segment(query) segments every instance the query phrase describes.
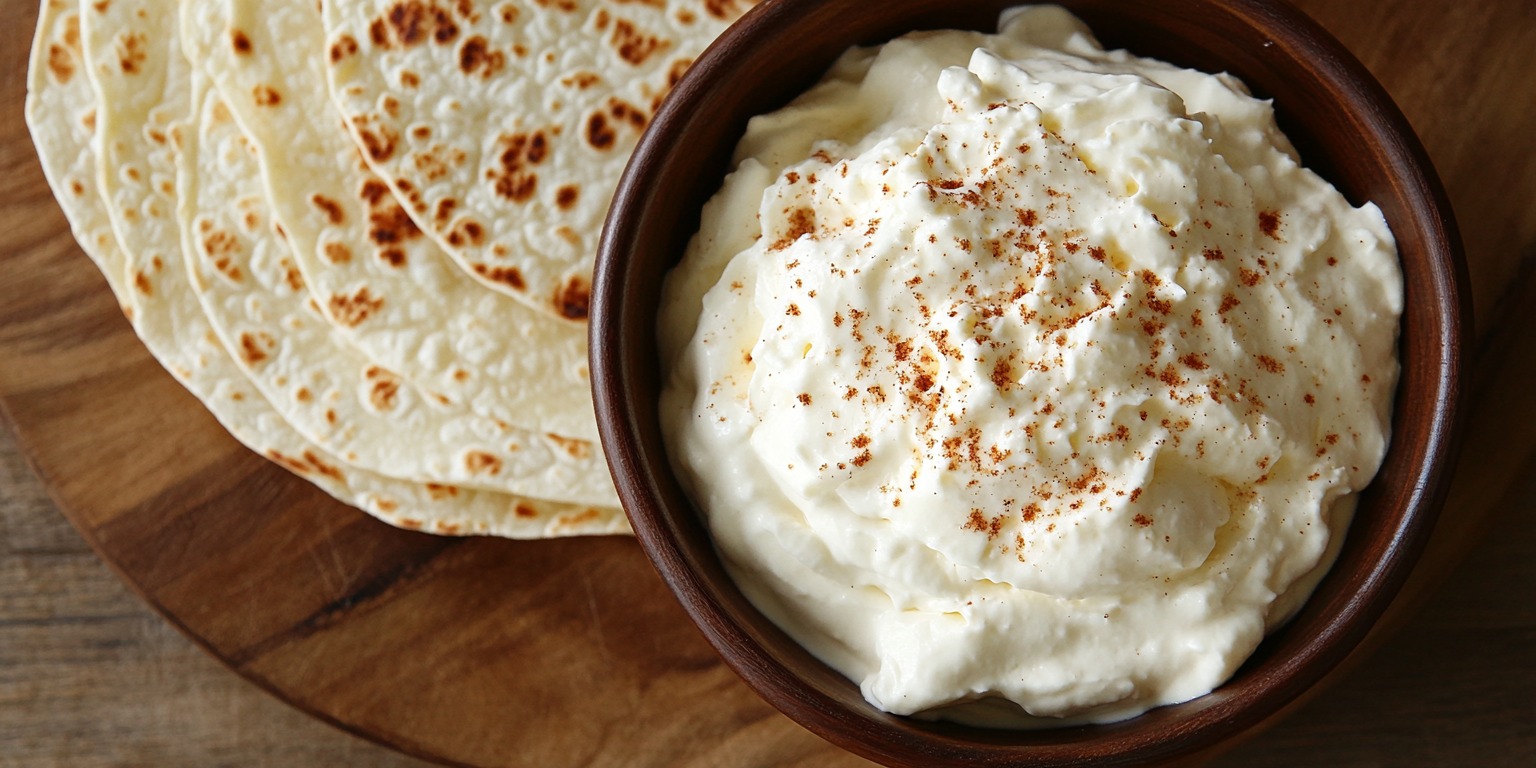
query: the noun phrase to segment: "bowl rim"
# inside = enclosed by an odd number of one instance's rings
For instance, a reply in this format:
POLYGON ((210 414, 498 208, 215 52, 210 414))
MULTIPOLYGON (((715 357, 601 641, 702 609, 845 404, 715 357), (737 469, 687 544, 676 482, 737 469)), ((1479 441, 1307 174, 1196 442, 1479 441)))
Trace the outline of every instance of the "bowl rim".
MULTIPOLYGON (((1195 753, 1273 717, 1335 668, 1364 638, 1401 587, 1428 538, 1445 495, 1463 415, 1461 373, 1471 327, 1470 298, 1461 241, 1446 194, 1424 148, 1387 92, 1344 46, 1302 11, 1279 0, 1189 0, 1185 5, 1217 7, 1264 31, 1271 44, 1290 58, 1313 62, 1316 74, 1333 87, 1361 135, 1379 142, 1391 178, 1402 181, 1411 224, 1425 232, 1425 268, 1437 300, 1434 343, 1443 353, 1430 375, 1431 401, 1417 406, 1429 419, 1422 459, 1415 465, 1403 511, 1385 552, 1321 625, 1322 634, 1285 659, 1268 684, 1206 706, 1156 732, 1139 733, 1136 717, 1118 725, 1055 729, 1062 741, 1028 747, 987 736, 978 729, 932 727, 872 711, 860 719, 804 680, 731 616, 710 584, 693 566, 655 488, 671 467, 645 464, 640 425, 628 380, 635 367, 625 355, 635 319, 626 316, 627 257, 651 204, 647 194, 665 172, 666 158, 678 149, 671 136, 693 115, 708 108, 708 74, 733 72, 760 33, 792 27, 807 10, 828 0, 766 0, 723 33, 676 85, 637 147, 619 184, 599 245, 590 324, 591 371, 600 435, 622 501, 642 548, 674 595, 723 660, 763 698, 807 729, 864 757, 894 765, 920 765, 935 760, 973 759, 990 766, 1026 757, 1038 765, 1072 763, 1088 754, 1085 745, 1102 741, 1093 732, 1117 729, 1112 748, 1091 753, 1112 763, 1179 757, 1195 753)), ((1067 0, 1064 5, 1157 5, 1147 0, 1067 0)))

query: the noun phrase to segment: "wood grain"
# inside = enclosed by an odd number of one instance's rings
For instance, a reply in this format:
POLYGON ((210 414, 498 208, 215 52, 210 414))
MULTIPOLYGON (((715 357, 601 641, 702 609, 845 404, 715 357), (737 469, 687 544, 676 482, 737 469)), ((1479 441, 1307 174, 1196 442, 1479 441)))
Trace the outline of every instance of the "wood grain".
MULTIPOLYGON (((476 765, 578 766, 859 766, 765 707, 719 664, 660 585, 631 541, 617 540, 529 543, 439 539, 391 530, 333 502, 238 446, 142 351, 48 195, 21 122, 22 79, 34 10, 32 0, 0 0, 7 28, 0 36, 0 239, 0 403, 42 480, 35 485, 8 454, 0 488, 0 765, 414 764, 273 705, 152 619, 86 552, 84 538, 152 608, 241 675, 315 715, 414 752, 476 765), (37 488, 46 487, 82 537, 65 530, 37 488)), ((1379 76, 1420 133, 1446 182, 1465 233, 1481 340, 1473 420, 1444 522, 1410 599, 1397 609, 1398 635, 1286 721, 1217 762, 1223 764, 1531 765, 1536 759, 1536 666, 1531 477, 1536 465, 1536 409, 1528 395, 1536 354, 1529 269, 1536 251, 1536 162, 1528 137, 1536 134, 1536 9, 1522 0, 1308 2, 1298 3, 1336 34, 1379 76), (1429 592, 1479 540, 1476 555, 1410 620, 1429 592)))
POLYGON ((423 765, 420 761, 341 733, 261 693, 190 643, 128 591, 57 512, 24 464, 9 431, 0 430, 0 765, 11 766, 280 766, 364 765, 394 768, 423 765))

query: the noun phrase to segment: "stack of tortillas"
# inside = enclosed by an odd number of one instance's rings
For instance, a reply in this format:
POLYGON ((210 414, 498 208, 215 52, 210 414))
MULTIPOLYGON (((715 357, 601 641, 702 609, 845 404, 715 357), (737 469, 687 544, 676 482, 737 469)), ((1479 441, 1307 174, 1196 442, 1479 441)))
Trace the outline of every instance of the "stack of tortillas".
POLYGON ((27 116, 45 172, 85 252, 95 261, 145 345, 242 443, 338 497, 396 525, 441 533, 478 533, 522 538, 627 532, 597 438, 588 382, 585 322, 596 235, 631 147, 682 70, 750 3, 731 0, 44 0, 31 63, 27 116))

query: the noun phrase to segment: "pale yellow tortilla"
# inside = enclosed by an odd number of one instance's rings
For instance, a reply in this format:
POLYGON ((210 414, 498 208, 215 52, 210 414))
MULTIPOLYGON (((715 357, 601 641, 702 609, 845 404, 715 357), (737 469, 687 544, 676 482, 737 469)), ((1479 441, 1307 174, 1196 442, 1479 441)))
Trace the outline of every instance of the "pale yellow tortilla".
MULTIPOLYGON (((142 58, 132 57, 137 73, 155 67, 150 81, 178 83, 177 62, 166 42, 176 36, 153 36, 176 10, 173 2, 143 3, 118 9, 130 13, 125 20, 104 15, 81 25, 80 4, 47 0, 42 5, 30 70, 26 115, 47 177, 84 250, 96 262, 130 312, 146 344, 243 444, 311 481, 335 497, 402 527, 452 534, 482 533, 515 537, 532 537, 627 532, 627 523, 612 510, 543 502, 507 495, 401 481, 353 469, 305 441, 284 422, 238 370, 199 311, 187 311, 190 292, 172 290, 186 285, 180 254, 159 266, 148 293, 124 278, 132 274, 129 264, 154 264, 126 254, 111 231, 115 223, 137 241, 151 229, 140 216, 122 211, 160 211, 152 202, 167 203, 165 187, 130 186, 128 168, 155 169, 162 181, 175 170, 164 168, 155 132, 176 122, 134 120, 133 110, 154 111, 158 105, 149 100, 100 101, 85 68, 111 60, 114 36, 104 30, 161 42, 161 48, 146 47, 142 58), (97 164, 99 146, 112 145, 121 173, 108 180, 97 164), (104 44, 93 59, 82 46, 82 33, 104 44), (117 222, 113 222, 104 191, 121 207, 117 222), (117 136, 96 138, 101 125, 117 126, 117 136)), ((136 81, 121 66, 118 73, 102 71, 102 79, 121 87, 136 81)), ((155 254, 175 252, 174 246, 153 248, 155 254)))
POLYGON ((672 85, 712 40, 752 4, 752 0, 551 0, 513 3, 467 0, 329 0, 324 3, 327 65, 333 97, 371 166, 394 187, 414 219, 475 278, 553 317, 585 321, 596 244, 610 199, 635 141, 672 85))
POLYGON ((542 316, 512 299, 489 291, 462 273, 432 240, 419 231, 385 183, 371 173, 324 89, 324 42, 319 11, 311 0, 205 0, 185 5, 182 32, 189 52, 211 79, 258 150, 274 216, 282 222, 305 281, 337 331, 381 365, 437 395, 513 426, 551 434, 591 457, 598 455, 583 328, 542 316))
POLYGON ((354 466, 399 478, 508 492, 570 502, 618 506, 602 454, 584 450, 578 455, 540 434, 482 416, 459 403, 443 402, 359 352, 326 320, 307 289, 282 226, 270 215, 254 144, 247 140, 221 98, 194 72, 195 125, 182 132, 179 227, 194 294, 219 337, 243 371, 290 424, 309 439, 354 466))

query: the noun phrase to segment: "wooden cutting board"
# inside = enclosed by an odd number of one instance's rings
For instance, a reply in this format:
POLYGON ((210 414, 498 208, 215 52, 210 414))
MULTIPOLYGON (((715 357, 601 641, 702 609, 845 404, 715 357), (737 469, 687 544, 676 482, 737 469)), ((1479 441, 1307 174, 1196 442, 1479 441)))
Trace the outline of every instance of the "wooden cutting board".
MULTIPOLYGON (((172 623, 239 674, 323 720, 423 757, 475 766, 862 765, 770 710, 717 661, 630 540, 618 538, 541 542, 438 538, 391 529, 349 509, 239 446, 142 350, 92 265, 77 248, 43 181, 21 117, 27 47, 36 13, 34 0, 0 0, 6 24, 0 47, 0 406, 63 513, 128 584, 172 623)), ((1466 444, 1445 518, 1409 596, 1420 595, 1455 563, 1500 506, 1530 501, 1509 496, 1522 469, 1536 459, 1536 402, 1527 394, 1536 339, 1526 320, 1536 292, 1528 267, 1536 255, 1536 8, 1526 0, 1468 0, 1456 3, 1307 0, 1299 4, 1343 40, 1382 80, 1423 138, 1444 177, 1465 234, 1478 321, 1476 388, 1466 444)))

